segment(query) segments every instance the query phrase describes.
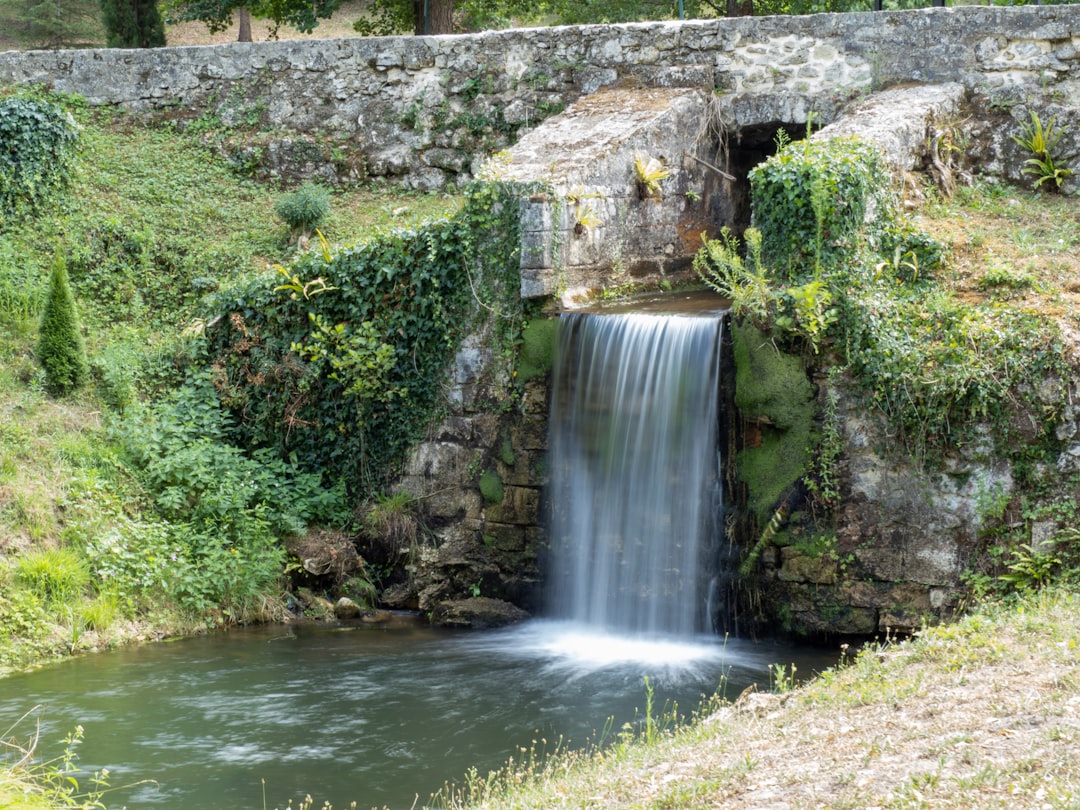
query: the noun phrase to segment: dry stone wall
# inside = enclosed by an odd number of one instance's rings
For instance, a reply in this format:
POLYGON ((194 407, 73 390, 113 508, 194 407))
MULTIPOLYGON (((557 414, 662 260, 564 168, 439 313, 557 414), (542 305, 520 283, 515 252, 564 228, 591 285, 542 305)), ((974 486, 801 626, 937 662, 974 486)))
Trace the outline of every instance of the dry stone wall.
POLYGON ((184 119, 211 113, 227 124, 255 118, 287 139, 297 134, 330 136, 350 167, 342 178, 362 176, 354 167, 361 162, 369 175, 392 177, 418 188, 435 188, 474 172, 478 158, 502 147, 580 97, 614 85, 699 88, 716 92, 725 126, 737 128, 774 121, 799 123, 815 110, 828 122, 840 103, 866 91, 900 83, 937 84, 956 81, 972 92, 1031 85, 1054 89, 1065 106, 1080 106, 1080 6, 1026 6, 1006 8, 964 7, 893 12, 750 18, 515 30, 458 36, 369 38, 251 43, 159 49, 10 52, 0 54, 0 83, 41 83, 60 91, 80 93, 93 103, 184 119))

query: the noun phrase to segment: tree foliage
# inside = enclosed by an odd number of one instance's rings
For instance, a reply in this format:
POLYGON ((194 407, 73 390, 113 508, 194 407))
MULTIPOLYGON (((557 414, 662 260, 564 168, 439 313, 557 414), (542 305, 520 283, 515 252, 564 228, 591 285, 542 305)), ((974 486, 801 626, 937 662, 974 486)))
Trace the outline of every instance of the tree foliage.
POLYGON ((100 0, 101 9, 106 32, 106 43, 108 47, 123 48, 141 48, 162 47, 166 45, 164 23, 155 0, 100 0))
MULTIPOLYGON (((522 0, 382 0, 371 0, 363 16, 353 26, 363 35, 422 34, 439 34, 509 27, 515 25, 566 25, 616 23, 685 18, 712 18, 726 16, 809 14, 814 13, 872 11, 875 0, 681 0, 544 0, 538 3, 528 3, 522 0)), ((932 0, 882 0, 882 9, 893 10, 930 7, 932 0)), ((994 5, 1026 5, 1037 0, 993 0, 994 5)), ((1076 0, 1040 0, 1045 4, 1078 2, 1076 0)))
MULTIPOLYGON (((318 24, 319 20, 329 18, 341 4, 342 0, 169 0, 167 15, 169 22, 200 21, 207 25, 211 33, 223 31, 232 25, 234 14, 241 16, 246 13, 258 19, 265 19, 272 22, 271 36, 275 36, 278 28, 285 25, 309 34, 318 24)), ((243 40, 243 25, 241 36, 243 40)))
POLYGON ((13 38, 19 45, 32 48, 55 49, 100 44, 103 34, 95 3, 84 0, 0 0, 0 31, 13 38))
MULTIPOLYGON (((417 34, 445 34, 460 30, 472 31, 507 27, 517 24, 576 24, 628 22, 678 17, 677 0, 589 0, 585 3, 568 0, 548 0, 542 3, 528 3, 523 0, 394 0, 372 0, 364 16, 355 23, 355 29, 365 35, 388 35, 409 32, 417 34)), ((692 16, 688 8, 697 6, 695 2, 687 4, 687 16, 692 16)))
POLYGON ((46 389, 55 396, 64 396, 77 390, 86 384, 89 378, 89 368, 74 298, 69 284, 66 266, 62 251, 57 251, 52 266, 49 289, 41 324, 37 356, 44 370, 46 389))

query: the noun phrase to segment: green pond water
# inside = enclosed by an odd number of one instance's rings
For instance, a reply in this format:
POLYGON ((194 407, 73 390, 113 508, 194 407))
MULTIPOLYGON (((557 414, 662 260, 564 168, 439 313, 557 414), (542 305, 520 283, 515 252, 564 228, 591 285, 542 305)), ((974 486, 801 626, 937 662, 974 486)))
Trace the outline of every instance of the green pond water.
POLYGON ((711 638, 644 644, 595 635, 568 625, 538 622, 493 632, 448 632, 403 619, 384 627, 281 626, 250 629, 91 655, 0 680, 0 722, 6 730, 33 707, 41 707, 6 736, 27 739, 40 723, 39 753, 48 757, 61 751, 63 737, 80 723, 86 730, 79 761, 89 772, 107 766, 113 786, 134 785, 109 795, 110 808, 174 810, 262 810, 264 781, 267 808, 282 808, 307 794, 340 810, 354 800, 358 807, 420 808, 446 781, 460 781, 471 766, 485 773, 532 743, 549 748, 561 737, 571 745, 589 745, 613 716, 615 729, 643 715, 646 675, 655 687, 657 706, 677 700, 680 712, 690 711, 723 683, 732 698, 752 681, 767 687, 770 662, 797 663, 800 675, 828 666, 831 660, 819 652, 711 638))

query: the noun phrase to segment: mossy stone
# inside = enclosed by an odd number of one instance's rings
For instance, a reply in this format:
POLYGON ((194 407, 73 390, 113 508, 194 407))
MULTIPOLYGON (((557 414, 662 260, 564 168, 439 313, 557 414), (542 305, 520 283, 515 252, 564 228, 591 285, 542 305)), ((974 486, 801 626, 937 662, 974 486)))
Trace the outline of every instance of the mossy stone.
POLYGON ((498 504, 503 501, 505 493, 502 481, 497 473, 493 470, 487 470, 481 476, 479 482, 479 488, 485 502, 489 504, 498 504))
POLYGON ((509 437, 504 437, 500 445, 498 456, 499 460, 508 466, 512 467, 515 463, 516 457, 512 443, 509 437))
POLYGON ((755 516, 759 527, 765 526, 784 495, 807 471, 810 459, 808 449, 812 444, 812 432, 816 407, 813 388, 800 358, 780 352, 762 332, 749 324, 733 324, 731 328, 736 372, 735 402, 743 416, 761 423, 761 441, 759 445, 741 450, 736 460, 739 477, 748 487, 748 507, 755 516))
POLYGON ((547 374, 553 365, 557 323, 556 319, 536 318, 529 321, 522 334, 522 341, 517 370, 517 380, 522 383, 539 376, 547 374))

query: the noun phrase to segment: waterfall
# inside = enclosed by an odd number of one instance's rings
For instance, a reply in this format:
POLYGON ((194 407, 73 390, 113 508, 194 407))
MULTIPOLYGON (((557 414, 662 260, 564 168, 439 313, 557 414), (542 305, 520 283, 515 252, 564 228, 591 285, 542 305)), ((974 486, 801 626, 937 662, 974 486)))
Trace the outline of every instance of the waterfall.
POLYGON ((722 512, 718 426, 721 316, 567 314, 559 319, 550 416, 548 499, 551 543, 548 564, 548 614, 620 633, 689 635, 707 629, 710 564, 720 535, 717 524, 722 512))

